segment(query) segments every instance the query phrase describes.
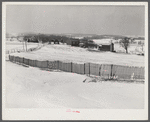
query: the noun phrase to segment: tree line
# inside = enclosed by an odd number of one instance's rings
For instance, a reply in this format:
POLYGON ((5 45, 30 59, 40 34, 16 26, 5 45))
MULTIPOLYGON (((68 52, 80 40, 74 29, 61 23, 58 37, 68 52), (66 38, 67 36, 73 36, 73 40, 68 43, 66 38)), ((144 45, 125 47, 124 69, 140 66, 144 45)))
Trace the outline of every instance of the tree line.
MULTIPOLYGON (((26 42, 39 42, 37 43, 41 42, 43 43, 47 42, 51 42, 58 41, 62 43, 67 43, 67 40, 72 39, 71 37, 56 35, 52 35, 38 34, 40 35, 28 36, 24 36, 23 40, 26 42)), ((123 37, 119 42, 119 43, 125 50, 127 54, 128 52, 128 48, 130 44, 130 42, 133 43, 134 41, 134 39, 127 37, 123 37)), ((80 42, 84 43, 88 43, 86 42, 90 39, 91 40, 93 39, 89 38, 84 37, 83 39, 80 39, 80 42)), ((143 45, 145 44, 141 43, 142 47, 143 47, 143 45)))

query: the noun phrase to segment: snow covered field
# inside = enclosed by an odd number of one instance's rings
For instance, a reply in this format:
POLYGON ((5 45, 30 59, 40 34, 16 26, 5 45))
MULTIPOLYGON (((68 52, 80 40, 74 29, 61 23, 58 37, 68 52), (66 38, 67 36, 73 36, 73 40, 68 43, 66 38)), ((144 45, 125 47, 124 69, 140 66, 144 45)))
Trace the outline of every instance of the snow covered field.
MULTIPOLYGON (((25 44, 24 42, 24 46, 23 48, 23 43, 18 41, 6 41, 6 43, 5 50, 18 49, 23 49, 24 48, 25 50, 25 44)), ((27 48, 32 48, 38 46, 38 43, 27 43, 27 48)))
MULTIPOLYGON (((139 52, 143 52, 145 51, 145 46, 143 47, 143 51, 142 51, 142 47, 140 45, 134 44, 130 44, 130 46, 128 48, 128 53, 133 54, 135 54, 139 52)), ((114 44, 114 50, 116 50, 116 52, 124 52, 125 54, 125 49, 123 48, 118 44, 114 44)))
POLYGON ((24 67, 20 65, 9 62, 6 62, 6 80, 5 84, 6 88, 6 107, 9 108, 68 108, 66 109, 73 108, 88 108, 99 109, 97 108, 106 109, 111 109, 109 108, 116 109, 140 109, 144 108, 144 84, 129 83, 121 82, 123 83, 113 82, 103 82, 91 83, 93 82, 87 83, 83 83, 83 80, 88 77, 86 75, 82 75, 70 73, 62 72, 43 71, 37 68, 29 67, 24 67))
POLYGON ((100 52, 88 51, 87 49, 78 47, 75 47, 67 45, 47 45, 39 50, 28 53, 17 53, 12 55, 14 55, 27 58, 29 59, 38 60, 51 60, 70 61, 77 63, 85 63, 87 62, 101 64, 112 64, 121 65, 136 66, 141 67, 139 66, 144 66, 144 56, 134 55, 122 53, 104 52, 100 52))

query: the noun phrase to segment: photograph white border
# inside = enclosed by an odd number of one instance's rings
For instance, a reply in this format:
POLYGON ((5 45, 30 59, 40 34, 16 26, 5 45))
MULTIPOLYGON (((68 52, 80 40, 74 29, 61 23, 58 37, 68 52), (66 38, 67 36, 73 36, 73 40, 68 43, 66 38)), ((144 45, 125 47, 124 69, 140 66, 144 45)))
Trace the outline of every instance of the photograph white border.
POLYGON ((2 2, 2 119, 5 120, 147 120, 148 118, 148 2, 2 2), (145 6, 145 101, 145 108, 143 109, 72 109, 70 110, 80 111, 80 113, 66 112, 66 109, 37 109, 39 108, 31 109, 11 109, 5 108, 5 76, 6 78, 5 69, 5 54, 6 26, 6 6, 9 5, 109 5, 107 6, 120 5, 124 6, 128 5, 131 6, 136 5, 145 6))

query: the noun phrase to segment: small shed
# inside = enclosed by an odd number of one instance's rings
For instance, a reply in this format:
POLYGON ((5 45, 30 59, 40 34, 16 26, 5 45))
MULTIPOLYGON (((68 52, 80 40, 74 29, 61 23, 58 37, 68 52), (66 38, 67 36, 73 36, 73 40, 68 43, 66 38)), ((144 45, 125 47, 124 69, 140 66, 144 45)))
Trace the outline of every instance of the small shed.
POLYGON ((54 42, 54 44, 59 44, 59 40, 57 39, 55 39, 54 42))
POLYGON ((91 48, 97 48, 97 45, 94 41, 90 40, 86 39, 88 40, 85 39, 84 40, 80 40, 80 44, 79 45, 80 47, 91 48))
POLYGON ((53 40, 49 41, 49 44, 59 44, 59 40, 57 39, 51 39, 53 40))
POLYGON ((97 44, 93 41, 92 40, 88 40, 86 44, 85 42, 86 47, 91 48, 97 48, 97 44))
POLYGON ((70 39, 66 40, 67 45, 75 46, 79 46, 79 41, 80 43, 79 39, 70 39))
POLYGON ((109 51, 113 52, 114 50, 114 44, 112 43, 108 45, 104 44, 106 45, 102 44, 104 45, 99 45, 99 50, 104 51, 109 51))

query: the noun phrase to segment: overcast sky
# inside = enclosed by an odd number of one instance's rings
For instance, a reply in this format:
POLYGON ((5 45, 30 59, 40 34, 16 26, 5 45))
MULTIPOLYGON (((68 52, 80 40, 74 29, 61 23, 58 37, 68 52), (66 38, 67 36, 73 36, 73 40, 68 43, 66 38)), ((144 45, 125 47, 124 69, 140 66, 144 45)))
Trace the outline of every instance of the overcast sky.
POLYGON ((72 33, 93 34, 102 34, 123 35, 127 35, 144 36, 144 20, 145 22, 144 16, 145 18, 144 6, 99 6, 101 5, 93 6, 85 6, 65 5, 61 6, 47 5, 39 6, 41 5, 7 5, 6 12, 6 32, 9 33, 20 33, 27 32, 48 33, 50 34, 55 33, 72 33))

